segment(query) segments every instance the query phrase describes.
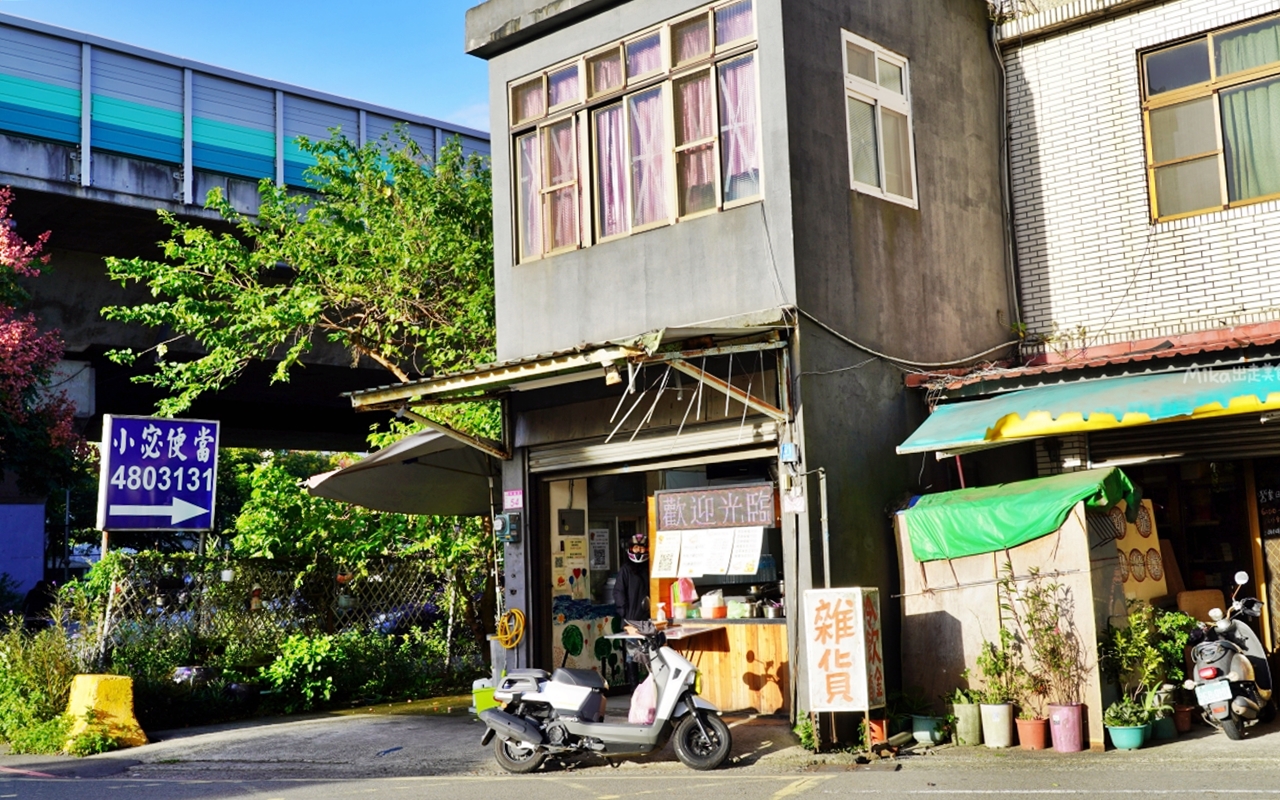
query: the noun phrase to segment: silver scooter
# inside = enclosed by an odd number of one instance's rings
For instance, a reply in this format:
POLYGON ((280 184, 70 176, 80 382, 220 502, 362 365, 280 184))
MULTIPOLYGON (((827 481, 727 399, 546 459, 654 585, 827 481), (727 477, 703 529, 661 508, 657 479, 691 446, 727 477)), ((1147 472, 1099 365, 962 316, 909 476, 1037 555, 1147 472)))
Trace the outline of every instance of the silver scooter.
POLYGON ((552 674, 537 669, 511 670, 493 694, 503 708, 487 709, 478 716, 488 727, 481 740, 482 747, 493 741, 497 764, 512 773, 528 773, 538 768, 547 756, 597 753, 605 757, 644 755, 659 750, 673 737, 676 755, 683 764, 695 770, 716 769, 728 758, 732 745, 730 732, 715 706, 698 696, 699 674, 693 664, 665 644, 665 636, 649 622, 631 623, 637 634, 612 637, 639 639, 656 683, 657 705, 652 725, 604 722, 605 684, 600 675, 592 670, 558 669, 552 674))
POLYGON ((1235 575, 1236 588, 1227 614, 1217 607, 1208 611, 1213 625, 1204 624, 1191 634, 1193 675, 1184 685, 1193 690, 1206 722, 1222 729, 1231 740, 1243 739, 1245 727, 1270 720, 1276 714, 1272 699, 1272 679, 1265 649, 1257 636, 1241 617, 1259 618, 1262 604, 1255 598, 1235 599, 1241 587, 1248 582, 1248 574, 1242 571, 1235 575))

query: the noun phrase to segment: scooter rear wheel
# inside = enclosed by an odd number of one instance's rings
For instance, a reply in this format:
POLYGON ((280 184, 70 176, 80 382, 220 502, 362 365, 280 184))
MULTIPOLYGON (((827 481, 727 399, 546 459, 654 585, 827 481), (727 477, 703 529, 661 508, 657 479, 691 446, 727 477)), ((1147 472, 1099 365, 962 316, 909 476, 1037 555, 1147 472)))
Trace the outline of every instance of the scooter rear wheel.
POLYGON ((1243 739, 1243 732, 1240 723, 1233 714, 1231 717, 1221 720, 1220 723, 1223 731, 1230 740, 1239 740, 1243 739))
POLYGON ((546 754, 535 748, 527 747, 501 739, 496 739, 494 743, 495 759, 502 768, 512 773, 521 774, 532 772, 540 766, 545 758, 546 754))
POLYGON ((711 714, 702 715, 702 722, 708 734, 704 736, 694 712, 685 716, 677 726, 674 735, 674 748, 679 760, 688 767, 697 770, 711 770, 720 766, 729 756, 732 746, 730 730, 719 717, 711 714))

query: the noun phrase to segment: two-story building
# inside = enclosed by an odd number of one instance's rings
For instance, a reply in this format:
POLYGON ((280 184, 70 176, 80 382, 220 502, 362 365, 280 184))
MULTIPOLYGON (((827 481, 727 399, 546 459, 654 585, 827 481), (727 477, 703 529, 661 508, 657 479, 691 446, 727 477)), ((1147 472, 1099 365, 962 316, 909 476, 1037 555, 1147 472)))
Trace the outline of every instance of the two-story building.
MULTIPOLYGON (((467 50, 490 62, 499 364, 354 394, 357 409, 401 409, 429 421, 435 404, 487 398, 503 403, 506 440, 479 444, 494 456, 504 506, 520 529, 505 551, 505 603, 528 617, 515 665, 595 667, 613 678, 618 668, 610 587, 632 536, 645 532, 651 545, 651 613, 690 614, 689 593, 723 593, 732 617, 766 611, 782 618, 729 619, 714 633, 688 639, 722 707, 796 711, 809 708, 803 654, 797 651, 801 595, 815 585, 880 587, 887 681, 895 681, 897 570, 889 512, 919 486, 948 478, 930 458, 898 459, 893 448, 925 417, 924 399, 904 385, 903 374, 1007 354, 1015 315, 1001 164, 1000 65, 991 46, 986 4, 977 0, 650 0, 629 2, 490 0, 467 13, 467 50)), ((1021 477, 1031 470, 1000 459, 966 468, 1021 477)))
MULTIPOLYGON (((943 404, 899 451, 959 453, 1008 441, 1034 447, 1039 474, 1120 464, 1153 502, 1159 540, 1132 542, 1120 564, 1123 575, 1164 574, 1171 590, 1232 590, 1234 572, 1248 572, 1260 597, 1280 601, 1280 430, 1280 375, 1274 366, 1280 355, 1280 242, 1271 226, 1280 223, 1280 16, 1275 3, 1256 0, 1077 0, 1039 4, 1041 11, 1005 22, 996 29, 1007 81, 1012 204, 1022 317, 1028 340, 1021 361, 997 368, 912 379, 943 404)), ((1275 615, 1263 623, 1269 643, 1278 641, 1275 615)))

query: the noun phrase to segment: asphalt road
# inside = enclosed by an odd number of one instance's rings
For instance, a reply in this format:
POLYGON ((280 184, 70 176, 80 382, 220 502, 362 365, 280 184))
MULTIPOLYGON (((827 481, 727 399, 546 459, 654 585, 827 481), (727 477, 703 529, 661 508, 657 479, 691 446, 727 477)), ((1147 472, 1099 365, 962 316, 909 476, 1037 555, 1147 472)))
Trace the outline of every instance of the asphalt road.
POLYGON ((1254 731, 1241 743, 1204 729, 1171 742, 1130 752, 1064 754, 948 747, 873 765, 856 765, 843 753, 815 757, 800 749, 782 721, 734 717, 734 762, 710 774, 684 769, 668 749, 651 759, 610 766, 595 757, 571 764, 551 764, 539 774, 514 777, 500 771, 489 752, 477 746, 482 727, 464 713, 431 716, 406 713, 415 709, 402 705, 358 713, 168 732, 146 747, 83 759, 0 756, 0 797, 36 800, 258 798, 265 800, 324 800, 365 796, 475 800, 621 800, 625 798, 674 797, 743 800, 879 796, 918 798, 987 796, 1001 798, 1280 797, 1280 722, 1254 731))

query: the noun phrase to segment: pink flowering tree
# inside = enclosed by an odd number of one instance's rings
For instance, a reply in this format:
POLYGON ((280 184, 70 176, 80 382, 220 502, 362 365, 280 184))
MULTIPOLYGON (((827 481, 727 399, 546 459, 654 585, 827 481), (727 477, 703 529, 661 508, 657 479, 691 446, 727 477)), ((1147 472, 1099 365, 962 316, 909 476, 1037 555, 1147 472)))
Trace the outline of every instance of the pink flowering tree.
POLYGON ((29 243, 18 234, 9 210, 14 197, 9 187, 0 187, 0 472, 16 474, 21 489, 39 496, 67 483, 75 471, 77 460, 86 455, 86 445, 73 429, 73 409, 64 394, 51 390, 50 383, 54 368, 63 355, 63 344, 57 331, 40 331, 33 314, 20 310, 31 299, 21 280, 36 278, 50 257, 41 254, 50 234, 46 232, 29 243))

